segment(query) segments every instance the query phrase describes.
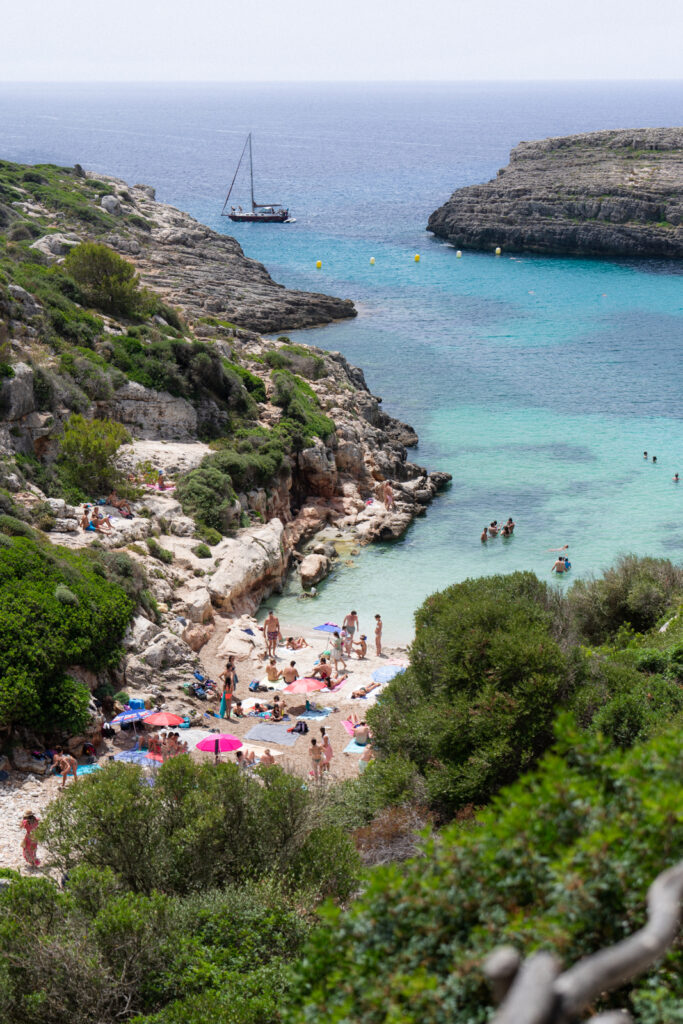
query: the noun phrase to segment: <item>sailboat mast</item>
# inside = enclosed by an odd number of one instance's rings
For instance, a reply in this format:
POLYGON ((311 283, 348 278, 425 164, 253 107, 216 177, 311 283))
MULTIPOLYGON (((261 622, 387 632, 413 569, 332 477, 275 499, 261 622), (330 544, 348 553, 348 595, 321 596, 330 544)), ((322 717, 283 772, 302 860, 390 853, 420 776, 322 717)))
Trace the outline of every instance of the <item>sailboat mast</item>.
MULTIPOLYGON (((225 215, 225 211, 237 177, 247 146, 247 142, 245 142, 242 152, 225 200, 221 214, 222 216, 225 215)), ((253 173, 252 175, 252 208, 253 206, 253 173)), ((248 142, 251 143, 251 135, 249 135, 248 142)), ((250 159, 251 157, 251 149, 250 151, 250 159)))
POLYGON ((254 192, 253 175, 253 167, 252 144, 252 136, 250 131, 249 136, 249 154, 250 172, 251 192, 251 196, 252 212, 254 212, 255 208, 254 192))

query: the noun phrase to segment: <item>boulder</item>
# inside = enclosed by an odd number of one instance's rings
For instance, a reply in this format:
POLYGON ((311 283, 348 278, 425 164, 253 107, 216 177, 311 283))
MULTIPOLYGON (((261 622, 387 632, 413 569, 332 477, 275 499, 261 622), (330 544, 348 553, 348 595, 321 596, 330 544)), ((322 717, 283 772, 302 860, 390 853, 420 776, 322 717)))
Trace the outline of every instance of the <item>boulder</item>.
POLYGON ((49 258, 64 257, 71 249, 80 244, 81 240, 77 236, 58 233, 43 236, 35 241, 30 247, 39 251, 49 258))
POLYGON ((56 519, 51 532, 62 533, 78 533, 79 527, 78 519, 72 518, 60 518, 62 517, 56 519))
POLYGON ((183 633, 183 638, 186 644, 190 647, 192 651, 197 652, 206 644, 213 634, 215 627, 213 624, 207 625, 195 624, 187 626, 183 633))
POLYGON ((60 498, 47 498, 46 503, 49 507, 53 515, 58 518, 65 518, 67 515, 67 506, 65 501, 60 498))
POLYGON ((310 554, 304 558, 300 565, 300 573, 302 585, 307 588, 317 583, 329 574, 331 564, 330 560, 325 554, 310 554))
POLYGON ((194 623, 203 623, 212 621, 213 615, 211 596, 208 589, 204 585, 193 590, 188 596, 183 599, 184 612, 189 620, 194 623))
POLYGON ((324 445, 322 441, 316 438, 316 443, 312 447, 304 449, 298 454, 297 459, 299 470, 311 492, 321 497, 329 498, 334 495, 337 484, 337 469, 333 452, 324 445))
POLYGON ((209 579, 208 584, 213 603, 227 611, 234 610, 240 606, 249 611, 255 610, 263 596, 281 584, 285 574, 287 562, 283 542, 284 527, 280 519, 274 518, 267 525, 242 531, 237 538, 227 540, 222 544, 217 569, 209 579))
POLYGON ((170 524, 170 532, 175 535, 183 537, 190 537, 194 535, 196 527, 194 521, 189 517, 180 515, 172 518, 170 524))
POLYGON ((121 204, 118 198, 113 195, 103 195, 100 201, 101 206, 108 214, 116 216, 121 214, 121 204))
POLYGON ((50 766, 45 760, 38 760, 33 757, 30 751, 20 747, 15 747, 10 754, 12 765, 15 770, 24 773, 29 773, 37 775, 45 775, 49 770, 50 766))
POLYGON ((127 650, 134 650, 139 651, 148 646, 161 631, 160 627, 142 615, 138 615, 132 621, 124 638, 124 645, 127 650))
POLYGON ((158 670, 178 665, 186 659, 188 653, 182 640, 167 630, 162 630, 155 636, 150 644, 146 646, 139 656, 150 668, 158 670))
POLYGON ((34 411, 35 405, 33 386, 33 372, 31 367, 25 363, 19 362, 13 365, 14 376, 10 378, 5 378, 0 389, 0 406, 3 420, 14 421, 21 419, 34 411))

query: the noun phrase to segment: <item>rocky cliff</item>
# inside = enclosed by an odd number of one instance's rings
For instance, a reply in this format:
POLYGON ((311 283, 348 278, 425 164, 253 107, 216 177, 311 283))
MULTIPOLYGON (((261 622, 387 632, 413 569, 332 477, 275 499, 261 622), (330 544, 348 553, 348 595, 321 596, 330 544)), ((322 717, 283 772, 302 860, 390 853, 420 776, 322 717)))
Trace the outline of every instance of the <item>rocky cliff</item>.
POLYGON ((521 143, 510 153, 510 162, 490 183, 458 189, 429 219, 428 230, 460 247, 490 251, 500 245, 504 250, 574 255, 683 258, 683 127, 606 131, 521 143))

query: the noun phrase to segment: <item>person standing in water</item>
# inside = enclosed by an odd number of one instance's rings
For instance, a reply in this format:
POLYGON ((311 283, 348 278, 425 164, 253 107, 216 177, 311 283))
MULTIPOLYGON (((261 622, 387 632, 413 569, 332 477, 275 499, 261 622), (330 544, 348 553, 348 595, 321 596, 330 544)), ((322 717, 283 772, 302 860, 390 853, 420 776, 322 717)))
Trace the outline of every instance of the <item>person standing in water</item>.
POLYGON ((376 624, 375 629, 375 634, 376 656, 381 658, 382 652, 382 633, 383 623, 380 614, 375 614, 375 620, 376 624))
POLYGON ((677 471, 672 479, 674 483, 675 482, 678 483, 679 481, 679 474, 677 471))
POLYGON ((485 526, 481 535, 480 539, 482 543, 483 543, 487 542, 488 538, 488 528, 489 527, 485 526))
POLYGON ((561 555, 556 561, 552 567, 551 572, 555 572, 559 574, 565 572, 566 568, 564 559, 561 555))

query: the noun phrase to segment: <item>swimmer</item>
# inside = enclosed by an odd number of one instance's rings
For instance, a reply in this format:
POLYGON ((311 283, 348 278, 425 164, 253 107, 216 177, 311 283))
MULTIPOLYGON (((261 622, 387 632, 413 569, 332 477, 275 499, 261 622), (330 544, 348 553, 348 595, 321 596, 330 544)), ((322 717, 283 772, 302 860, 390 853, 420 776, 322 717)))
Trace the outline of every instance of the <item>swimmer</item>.
POLYGON ((652 455, 652 463, 655 464, 657 463, 657 456, 652 455))
POLYGON ((555 572, 559 574, 566 572, 566 568, 564 559, 561 555, 556 561, 552 567, 551 572, 555 572))
POLYGON ((557 549, 545 549, 547 550, 551 553, 555 553, 564 551, 568 549, 569 546, 570 545, 566 544, 561 547, 557 549))
POLYGON ((481 542, 486 542, 488 539, 488 528, 489 527, 485 526, 482 533, 480 538, 481 542))
POLYGON ((643 458, 647 460, 648 458, 648 453, 649 452, 645 451, 643 453, 643 458))
POLYGON ((509 517, 507 522, 506 525, 508 528, 511 535, 514 531, 515 525, 516 525, 512 518, 513 517, 509 517))
POLYGON ((491 522, 488 528, 490 536, 495 537, 498 533, 498 528, 497 521, 495 520, 491 522))
POLYGON ((679 481, 679 474, 677 471, 672 479, 674 483, 675 482, 678 483, 679 481))

